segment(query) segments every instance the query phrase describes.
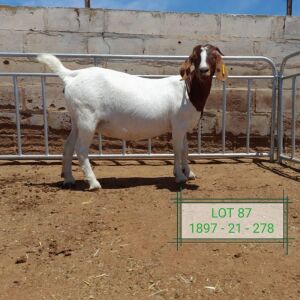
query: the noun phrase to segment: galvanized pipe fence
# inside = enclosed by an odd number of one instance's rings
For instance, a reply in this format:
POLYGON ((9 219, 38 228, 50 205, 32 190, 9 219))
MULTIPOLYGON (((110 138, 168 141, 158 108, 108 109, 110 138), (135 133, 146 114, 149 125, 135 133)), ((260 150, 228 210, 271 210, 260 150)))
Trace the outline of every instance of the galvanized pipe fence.
MULTIPOLYGON (((222 91, 222 114, 221 145, 220 151, 213 153, 203 151, 202 146, 201 119, 198 125, 198 144, 196 153, 189 153, 189 159, 206 158, 235 158, 268 157, 273 161, 276 147, 278 149, 277 154, 280 159, 285 159, 282 150, 282 111, 281 107, 282 95, 282 81, 291 77, 279 77, 275 64, 271 59, 261 56, 225 56, 224 60, 228 63, 263 63, 267 65, 270 72, 270 75, 229 75, 228 80, 223 82, 222 91), (247 90, 247 120, 245 152, 231 152, 226 149, 226 114, 228 103, 227 95, 228 83, 231 79, 238 79, 246 82, 247 90), (254 80, 271 80, 272 102, 270 132, 270 144, 267 151, 251 151, 251 129, 253 108, 252 97, 252 88, 254 80), (279 110, 277 115, 277 86, 279 90, 278 106, 279 110), (275 145, 275 138, 276 132, 279 136, 275 145)), ((52 73, 10 72, 0 72, 0 77, 12 77, 15 106, 16 126, 17 154, 0 154, 0 160, 53 160, 62 159, 62 154, 52 154, 49 150, 49 135, 47 107, 46 78, 51 77, 57 77, 52 73), (20 104, 18 83, 18 79, 26 77, 40 77, 41 97, 43 110, 44 152, 39 154, 24 154, 22 148, 22 138, 20 114, 20 104)), ((188 56, 143 55, 139 55, 79 54, 53 54, 63 59, 90 59, 95 66, 99 65, 101 62, 114 61, 126 61, 130 60, 137 61, 172 62, 183 62, 188 56)), ((126 148, 126 141, 122 141, 122 151, 118 154, 109 154, 103 153, 103 140, 101 134, 98 138, 99 146, 99 150, 97 154, 90 154, 89 157, 95 159, 168 159, 174 156, 170 153, 152 153, 152 148, 151 139, 148 140, 147 152, 136 154, 127 153, 126 148)), ((34 59, 39 53, 0 53, 0 57, 26 58, 34 59)), ((166 75, 137 75, 148 78, 161 78, 166 77, 166 75)), ((280 74, 282 74, 284 64, 283 62, 280 74)), ((297 78, 300 74, 292 75, 297 78)), ((295 79, 293 84, 297 84, 295 79)), ((297 161, 293 156, 293 160, 297 161)))
POLYGON ((297 97, 297 80, 300 75, 300 73, 296 73, 289 75, 284 75, 286 65, 290 59, 300 55, 300 51, 298 51, 289 55, 284 58, 280 67, 279 76, 278 102, 278 121, 277 125, 278 139, 278 152, 277 156, 279 162, 286 160, 295 162, 300 163, 300 151, 296 152, 297 128, 297 114, 299 111, 299 102, 297 107, 296 95, 297 97), (291 143, 287 146, 290 150, 290 153, 286 153, 284 145, 284 140, 286 136, 285 131, 285 117, 287 118, 285 111, 286 101, 284 96, 286 92, 284 89, 284 82, 291 82, 291 93, 290 98, 291 102, 290 123, 290 139, 291 143))

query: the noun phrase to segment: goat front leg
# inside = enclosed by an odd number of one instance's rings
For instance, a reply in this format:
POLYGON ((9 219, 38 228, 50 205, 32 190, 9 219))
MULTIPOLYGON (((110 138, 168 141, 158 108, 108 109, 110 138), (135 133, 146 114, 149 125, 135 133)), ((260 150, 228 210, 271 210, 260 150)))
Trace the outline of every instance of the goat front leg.
POLYGON ((100 189, 101 187, 100 183, 98 182, 92 169, 88 158, 88 152, 89 146, 92 140, 94 133, 93 131, 85 130, 83 128, 79 128, 78 137, 76 145, 76 151, 77 155, 81 168, 82 169, 86 180, 88 181, 89 185, 89 190, 91 190, 100 189))
POLYGON ((196 178, 196 175, 190 169, 188 162, 188 145, 187 136, 185 133, 183 141, 182 159, 182 168, 185 175, 188 179, 192 180, 196 178))
POLYGON ((175 181, 178 183, 186 182, 187 178, 185 174, 183 173, 182 162, 182 161, 183 141, 185 133, 184 131, 173 128, 172 135, 173 140, 174 160, 174 168, 173 172, 175 177, 175 181))

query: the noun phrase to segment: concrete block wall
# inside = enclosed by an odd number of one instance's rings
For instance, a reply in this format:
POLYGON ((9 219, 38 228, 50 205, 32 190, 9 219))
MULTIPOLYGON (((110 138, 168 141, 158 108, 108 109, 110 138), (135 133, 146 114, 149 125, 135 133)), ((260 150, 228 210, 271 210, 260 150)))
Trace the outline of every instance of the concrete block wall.
MULTIPOLYGON (((278 67, 284 56, 300 49, 300 17, 268 16, 187 14, 94 9, 52 8, 14 7, 0 6, 0 52, 25 52, 84 53, 189 55, 193 47, 198 44, 210 43, 216 45, 227 55, 260 55, 272 58, 278 67)), ((244 134, 246 129, 246 120, 247 82, 233 80, 228 82, 227 131, 235 136, 244 134)), ((42 126, 42 112, 40 80, 31 78, 19 78, 19 90, 23 125, 42 126)), ((253 122, 252 135, 267 136, 270 132, 271 90, 271 81, 254 81, 252 91, 253 122)), ((64 102, 61 82, 55 78, 48 78, 46 88, 48 104, 49 126, 55 129, 70 128, 64 102)), ((123 62, 100 62, 100 65, 134 74, 178 74, 179 63, 149 62, 123 62)), ((220 134, 222 104, 221 106, 222 87, 220 83, 215 83, 207 105, 206 125, 202 128, 205 134, 220 134)), ((4 128, 9 123, 14 124, 14 99, 11 79, 3 76, 0 83, 0 128, 4 128)), ((31 59, 0 57, 0 72, 45 72, 46 68, 31 59)), ((256 63, 234 62, 228 66, 231 75, 272 74, 266 64, 256 63)), ((65 62, 70 68, 82 68, 91 64, 91 60, 76 60, 65 62)), ((300 69, 300 58, 292 60, 287 66, 287 73, 300 69)), ((289 86, 285 95, 289 94, 289 86)), ((299 101, 299 92, 296 99, 299 101)))

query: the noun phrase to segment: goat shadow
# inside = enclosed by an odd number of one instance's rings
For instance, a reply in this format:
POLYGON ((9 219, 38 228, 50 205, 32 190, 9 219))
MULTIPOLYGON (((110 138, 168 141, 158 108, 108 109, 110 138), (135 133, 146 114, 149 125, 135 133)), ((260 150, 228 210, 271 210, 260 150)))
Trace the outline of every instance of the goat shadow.
MULTIPOLYGON (((191 183, 191 181, 185 183, 179 184, 176 183, 174 177, 125 177, 120 178, 116 177, 106 177, 99 179, 102 189, 108 189, 106 190, 115 189, 121 189, 132 188, 142 186, 154 186, 158 189, 166 189, 172 192, 175 192, 186 189, 189 190, 196 190, 200 187, 198 185, 191 183)), ((67 188, 63 186, 63 182, 62 181, 47 183, 31 183, 25 185, 36 186, 48 186, 46 187, 61 189, 61 188, 76 191, 81 191, 88 190, 89 185, 86 181, 82 180, 76 180, 75 185, 67 188)))
POLYGON ((105 178, 101 178, 100 182, 103 189, 119 189, 136 187, 143 186, 154 186, 158 189, 167 189, 172 192, 180 191, 181 189, 196 190, 200 187, 195 184, 191 183, 191 181, 184 183, 180 184, 176 183, 174 177, 133 177, 125 178, 107 177, 105 178))

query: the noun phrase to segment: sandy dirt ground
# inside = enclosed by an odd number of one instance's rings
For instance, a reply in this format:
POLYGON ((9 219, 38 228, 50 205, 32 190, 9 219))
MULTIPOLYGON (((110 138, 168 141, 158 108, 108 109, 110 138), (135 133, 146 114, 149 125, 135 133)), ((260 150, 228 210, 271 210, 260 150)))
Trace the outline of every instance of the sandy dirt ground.
POLYGON ((282 244, 210 244, 185 244, 177 251, 175 244, 170 242, 176 237, 176 207, 171 200, 178 189, 172 176, 172 163, 167 161, 132 161, 124 162, 98 161, 93 163, 95 173, 103 188, 96 192, 89 192, 77 162, 73 164, 74 173, 78 181, 74 190, 61 189, 60 162, 0 162, 0 299, 211 299, 300 299, 300 172, 292 167, 274 165, 265 160, 202 160, 192 164, 192 168, 199 177, 185 186, 182 194, 192 197, 280 197, 284 191, 293 202, 289 208, 289 236, 295 238, 289 245, 289 255, 284 255, 282 244))

